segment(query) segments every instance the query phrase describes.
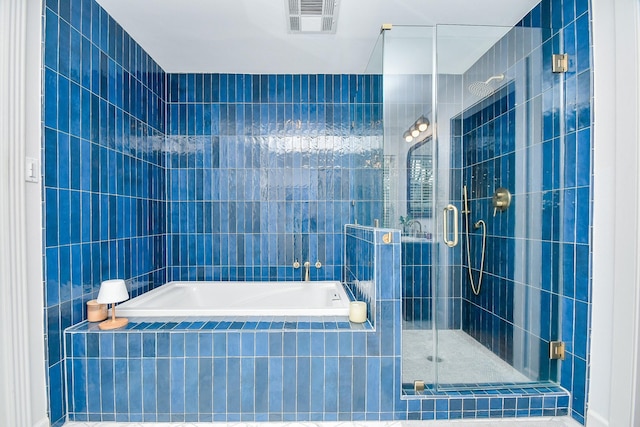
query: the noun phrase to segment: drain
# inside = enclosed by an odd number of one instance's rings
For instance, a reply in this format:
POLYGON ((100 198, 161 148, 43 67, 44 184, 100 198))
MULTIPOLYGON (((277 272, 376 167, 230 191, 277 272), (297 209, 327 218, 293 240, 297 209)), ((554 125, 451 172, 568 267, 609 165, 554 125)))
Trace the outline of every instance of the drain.
POLYGON ((427 360, 433 362, 435 361, 437 363, 443 362, 443 359, 439 357, 434 358, 434 356, 430 355, 428 357, 427 355, 427 360))

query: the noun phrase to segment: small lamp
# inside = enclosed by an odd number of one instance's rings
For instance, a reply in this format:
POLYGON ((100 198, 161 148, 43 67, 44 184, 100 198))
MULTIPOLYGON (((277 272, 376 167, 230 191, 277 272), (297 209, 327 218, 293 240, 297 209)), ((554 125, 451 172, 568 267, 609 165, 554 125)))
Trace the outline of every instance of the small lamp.
POLYGON ((116 319, 116 314, 115 303, 121 302, 129 299, 129 297, 125 281, 121 279, 116 279, 112 280, 107 280, 102 282, 100 288, 99 293, 96 301, 101 304, 112 304, 112 317, 100 323, 98 327, 102 330, 110 330, 126 326, 128 323, 128 318, 120 318, 116 319))

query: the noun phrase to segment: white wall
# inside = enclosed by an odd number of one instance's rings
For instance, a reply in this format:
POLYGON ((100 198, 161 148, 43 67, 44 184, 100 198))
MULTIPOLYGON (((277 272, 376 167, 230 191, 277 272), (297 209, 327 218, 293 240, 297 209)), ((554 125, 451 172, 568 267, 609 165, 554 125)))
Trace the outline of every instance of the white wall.
POLYGON ((640 81, 639 4, 637 0, 592 0, 595 120, 594 129, 594 197, 592 327, 590 383, 587 422, 588 427, 613 426, 640 426, 638 396, 638 356, 640 279, 638 272, 640 233, 639 226, 640 212, 639 153, 640 81))
POLYGON ((2 234, 0 241, 0 298, 2 305, 0 317, 0 426, 48 426, 45 378, 43 315, 41 196, 40 183, 26 183, 25 178, 25 157, 40 158, 41 64, 41 2, 37 0, 3 0, 0 4, 0 201, 0 227, 2 234))

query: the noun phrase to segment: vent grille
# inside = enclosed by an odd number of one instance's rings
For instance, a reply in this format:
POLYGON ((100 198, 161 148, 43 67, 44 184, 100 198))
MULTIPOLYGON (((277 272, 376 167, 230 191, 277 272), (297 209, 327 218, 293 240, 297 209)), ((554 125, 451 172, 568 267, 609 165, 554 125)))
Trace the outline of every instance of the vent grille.
POLYGON ((303 15, 323 15, 323 0, 302 0, 300 7, 300 13, 303 15))
POLYGON ((285 0, 288 13, 288 28, 291 33, 335 33, 336 28, 338 4, 338 0, 285 0))
POLYGON ((331 15, 331 17, 334 13, 335 3, 335 1, 331 1, 327 0, 326 2, 325 0, 325 14, 327 15, 331 15))
POLYGON ((322 31, 325 32, 329 32, 332 30, 333 24, 333 18, 329 17, 324 17, 322 23, 322 31))
POLYGON ((300 31, 300 17, 298 16, 291 16, 290 19, 290 27, 291 31, 300 31))

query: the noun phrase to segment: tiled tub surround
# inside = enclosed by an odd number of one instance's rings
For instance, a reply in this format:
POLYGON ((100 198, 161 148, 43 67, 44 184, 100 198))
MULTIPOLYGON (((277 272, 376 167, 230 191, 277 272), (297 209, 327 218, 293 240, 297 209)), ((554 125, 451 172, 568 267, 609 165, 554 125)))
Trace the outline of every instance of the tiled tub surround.
POLYGON ((167 187, 168 243, 167 266, 170 280, 303 280, 304 268, 294 269, 294 261, 311 262, 311 280, 341 280, 343 265, 343 224, 356 222, 372 226, 375 218, 382 218, 382 174, 381 75, 288 75, 172 74, 168 76, 167 133, 167 187), (323 265, 315 268, 316 260, 323 265))
POLYGON ((346 318, 322 319, 300 318, 295 321, 271 318, 253 319, 217 319, 157 321, 133 320, 124 331, 102 331, 84 321, 66 331, 69 413, 70 421, 304 421, 442 419, 560 415, 567 414, 568 394, 559 388, 486 390, 451 394, 429 391, 422 396, 411 396, 400 387, 400 232, 347 225, 345 244, 358 252, 347 256, 346 275, 352 280, 364 277, 374 278, 376 294, 375 327, 349 323, 346 318), (392 243, 383 243, 383 236, 389 233, 392 243), (373 254, 373 258, 358 255, 364 252, 373 254))
POLYGON ((133 296, 165 282, 165 230, 164 113, 165 73, 127 33, 96 3, 89 0, 59 1, 43 0, 43 66, 42 153, 43 175, 45 319, 50 420, 55 426, 63 422, 65 413, 65 383, 63 371, 63 329, 85 319, 85 302, 96 297, 100 282, 105 279, 122 278, 127 280, 133 296))
POLYGON ((347 243, 359 233, 356 245, 374 255, 373 263, 359 264, 356 257, 348 257, 354 262, 346 266, 351 278, 374 277, 377 297, 374 329, 368 324, 351 324, 347 318, 251 319, 224 319, 176 322, 132 321, 125 331, 106 332, 84 322, 67 330, 67 364, 69 379, 69 416, 71 420, 165 421, 266 421, 383 419, 406 418, 407 404, 401 398, 400 386, 395 379, 400 367, 400 335, 393 332, 399 327, 400 306, 398 297, 400 252, 398 231, 354 228, 347 227, 347 243), (383 233, 391 233, 393 243, 382 243, 383 233))
MULTIPOLYGON (((471 293, 466 272, 466 252, 462 244, 462 303, 463 329, 529 376, 537 374, 540 380, 555 379, 572 394, 572 416, 583 424, 586 404, 591 273, 590 269, 591 179, 591 54, 589 42, 590 26, 587 0, 542 1, 504 40, 497 44, 466 73, 467 80, 484 80, 491 75, 503 73, 515 83, 515 92, 495 94, 486 102, 468 110, 466 116, 454 127, 453 181, 467 183, 470 193, 471 222, 483 217, 487 222, 488 232, 484 283, 479 298, 471 293), (513 194, 512 206, 508 210, 493 217, 490 197, 499 186, 507 187, 513 194), (567 345, 566 359, 560 362, 548 360, 548 341, 561 338, 567 345), (551 70, 551 53, 569 53, 569 72, 554 75, 551 70), (527 316, 523 304, 526 300, 540 310, 540 317, 527 316), (531 133, 521 131, 520 122, 531 119, 531 133), (501 57, 511 46, 523 46, 506 59, 501 57), (539 28, 529 38, 527 28, 539 28)), ((481 234, 472 231, 472 263, 476 280, 480 259, 481 234)), ((455 201, 460 199, 459 186, 451 196, 455 201)))

